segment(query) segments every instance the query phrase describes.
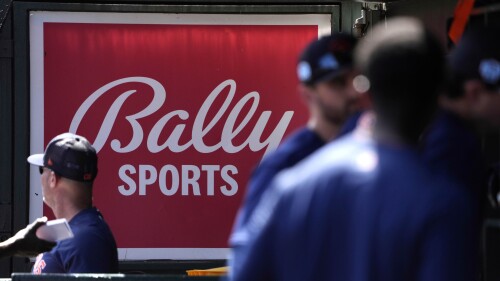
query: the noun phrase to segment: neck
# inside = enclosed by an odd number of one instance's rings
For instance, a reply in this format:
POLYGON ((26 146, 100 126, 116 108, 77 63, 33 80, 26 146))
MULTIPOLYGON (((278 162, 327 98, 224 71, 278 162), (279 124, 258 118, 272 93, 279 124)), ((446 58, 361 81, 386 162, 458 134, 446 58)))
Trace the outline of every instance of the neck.
POLYGON ((51 208, 54 214, 57 219, 65 218, 68 222, 76 215, 81 211, 88 208, 92 206, 92 204, 86 203, 79 203, 73 202, 69 200, 61 200, 54 204, 51 208))
POLYGON ((64 208, 56 208, 54 209, 53 210, 54 214, 57 219, 65 218, 68 222, 71 221, 72 218, 81 211, 84 209, 77 208, 70 208, 72 209, 64 208))
POLYGON ((318 134, 320 138, 326 142, 327 142, 333 139, 339 134, 341 127, 340 125, 334 124, 331 123, 322 119, 314 118, 310 118, 310 119, 307 124, 307 127, 311 130, 318 134))
POLYGON ((376 140, 383 143, 395 146, 414 146, 418 145, 419 140, 418 136, 408 136, 401 132, 396 128, 384 122, 380 121, 380 118, 378 118, 375 127, 373 135, 376 140))
POLYGON ((454 113, 455 114, 464 119, 469 119, 471 115, 470 107, 465 99, 452 99, 444 97, 441 97, 439 101, 440 106, 444 109, 454 113))

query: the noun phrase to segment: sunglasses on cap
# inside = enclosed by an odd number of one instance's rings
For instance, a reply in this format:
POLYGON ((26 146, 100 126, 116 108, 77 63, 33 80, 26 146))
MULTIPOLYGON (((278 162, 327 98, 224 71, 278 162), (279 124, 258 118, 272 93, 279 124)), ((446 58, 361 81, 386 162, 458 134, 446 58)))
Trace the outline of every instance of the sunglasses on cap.
POLYGON ((56 173, 55 174, 55 175, 60 176, 60 174, 49 168, 44 166, 38 166, 39 172, 41 176, 44 172, 44 168, 46 168, 52 172, 56 173))

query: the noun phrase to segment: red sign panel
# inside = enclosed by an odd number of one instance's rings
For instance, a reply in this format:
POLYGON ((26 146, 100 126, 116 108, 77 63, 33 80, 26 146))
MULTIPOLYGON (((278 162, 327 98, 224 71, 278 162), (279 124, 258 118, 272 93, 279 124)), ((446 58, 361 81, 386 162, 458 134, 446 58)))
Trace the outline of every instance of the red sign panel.
MULTIPOLYGON (((43 22, 43 143, 44 147, 52 137, 63 132, 70 131, 87 137, 98 150, 99 171, 94 187, 94 204, 102 211, 116 238, 119 248, 226 248, 229 233, 251 172, 266 152, 272 151, 287 134, 307 121, 307 111, 296 91, 297 80, 295 72, 297 56, 305 45, 318 35, 318 25, 209 24, 152 24, 43 22)), ((51 215, 50 209, 44 209, 44 215, 51 215)))

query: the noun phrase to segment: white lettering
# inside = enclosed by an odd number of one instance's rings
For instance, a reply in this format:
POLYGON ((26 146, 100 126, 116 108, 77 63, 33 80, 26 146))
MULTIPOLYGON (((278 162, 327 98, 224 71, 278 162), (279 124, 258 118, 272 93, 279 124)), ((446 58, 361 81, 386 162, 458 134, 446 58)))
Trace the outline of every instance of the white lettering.
POLYGON ((200 171, 198 167, 193 165, 182 165, 182 195, 189 195, 189 186, 191 186, 193 190, 193 194, 197 196, 201 195, 199 186, 198 181, 200 177, 200 171))
POLYGON ((234 96, 235 92, 235 82, 232 80, 226 80, 216 87, 207 98, 201 107, 195 119, 192 130, 193 144, 196 150, 203 153, 209 153, 214 151, 221 147, 221 143, 210 147, 205 145, 203 138, 215 125, 220 119, 228 107, 234 96), (212 106, 212 104, 214 101, 226 86, 230 86, 228 94, 223 104, 219 109, 217 113, 209 123, 204 128, 205 119, 208 112, 212 106))
MULTIPOLYGON (((157 81, 153 79, 145 77, 130 77, 117 80, 107 84, 100 88, 88 97, 76 112, 70 125, 70 132, 76 133, 79 126, 84 116, 97 99, 103 95, 109 90, 116 86, 127 83, 134 82, 148 84, 153 90, 154 96, 150 104, 144 109, 135 114, 127 116, 126 119, 132 127, 133 133, 132 138, 127 146, 121 147, 120 141, 115 139, 111 141, 111 146, 115 152, 124 153, 133 151, 139 146, 142 141, 143 135, 143 131, 140 124, 137 120, 150 115, 158 110, 164 103, 166 96, 163 86, 157 81)), ((103 147, 109 136, 119 111, 123 104, 129 96, 137 92, 136 90, 130 90, 122 94, 117 98, 108 111, 104 119, 97 136, 93 143, 94 148, 98 151, 103 147)))
POLYGON ((157 176, 157 172, 154 166, 150 165, 139 165, 139 195, 146 195, 146 186, 151 185, 156 182, 157 176))
POLYGON ((220 167, 217 165, 202 165, 202 171, 206 171, 207 173, 207 195, 210 196, 214 196, 214 182, 215 172, 218 171, 219 171, 220 167))
POLYGON ((238 184, 234 177, 238 173, 238 169, 233 165, 227 165, 223 166, 215 165, 202 165, 201 167, 194 165, 183 165, 179 168, 169 164, 165 165, 158 169, 151 165, 138 165, 138 169, 131 165, 126 164, 119 168, 119 177, 126 184, 118 186, 118 191, 125 196, 130 196, 136 194, 140 196, 147 196, 154 188, 158 187, 162 194, 166 196, 172 196, 176 195, 187 196, 216 196, 217 192, 225 196, 232 196, 236 194, 238 190, 238 184), (207 188, 202 193, 202 187, 207 188))
POLYGON ((229 174, 230 171, 233 176, 239 172, 235 166, 231 165, 227 165, 222 168, 221 175, 224 180, 228 183, 231 188, 227 188, 226 185, 222 186, 221 187, 221 192, 226 196, 232 196, 236 194, 238 190, 238 186, 236 181, 229 174))
MULTIPOLYGON (((293 115, 293 111, 286 111, 270 135, 264 141, 262 135, 268 124, 271 113, 270 111, 262 111, 249 136, 240 145, 235 145, 233 141, 250 123, 257 111, 260 99, 259 93, 254 91, 243 96, 230 111, 230 107, 236 92, 236 84, 234 80, 229 79, 219 84, 209 95, 201 106, 194 119, 190 140, 184 144, 180 144, 180 139, 186 127, 185 121, 189 119, 189 113, 184 110, 175 110, 166 114, 155 123, 150 132, 146 132, 146 147, 152 153, 157 153, 167 149, 175 153, 181 152, 192 146, 200 153, 211 153, 221 148, 228 153, 236 153, 248 146, 254 152, 264 149, 266 154, 275 149, 280 143, 293 115), (204 137, 209 134, 218 123, 224 123, 219 142, 212 145, 206 145, 204 137), (166 124, 178 118, 179 122, 163 144, 158 143, 159 137, 163 131, 166 124), (214 101, 226 91, 224 101, 210 121, 206 120, 209 112, 213 107, 214 101), (239 118, 241 111, 248 103, 250 107, 243 118, 239 118), (228 110, 229 114, 226 120, 221 120, 228 110), (241 120, 240 124, 236 124, 236 120, 241 120)), ((122 145, 122 141, 115 139, 110 140, 110 147, 117 153, 128 153, 137 149, 144 141, 145 132, 139 120, 149 116, 158 111, 163 105, 166 99, 166 92, 163 86, 156 80, 145 77, 129 77, 114 81, 103 86, 89 96, 82 104, 75 114, 70 125, 70 132, 76 133, 84 117, 97 100, 111 89, 119 85, 133 82, 146 84, 153 89, 153 98, 146 108, 125 117, 132 130, 132 136, 127 145, 122 145)), ((113 103, 104 118, 93 144, 97 151, 101 150, 107 143, 119 112, 126 101, 131 95, 137 93, 137 90, 130 90, 121 94, 113 103)))
POLYGON ((168 147, 172 152, 181 152, 187 149, 191 145, 189 143, 182 145, 178 142, 186 126, 185 124, 178 124, 170 134, 170 135, 165 143, 161 145, 158 145, 158 139, 163 129, 166 124, 172 117, 176 115, 182 120, 186 120, 189 118, 189 114, 185 111, 181 110, 179 110, 172 112, 168 113, 157 122, 152 129, 148 137, 147 144, 148 149, 153 153, 159 152, 168 147))
POLYGON ((127 173, 128 171, 131 175, 136 173, 134 166, 130 165, 126 164, 128 165, 123 165, 119 170, 119 177, 129 186, 128 190, 124 185, 119 186, 118 189, 121 194, 125 196, 129 196, 135 193, 136 191, 136 185, 133 179, 128 176, 127 173))
POLYGON ((172 165, 166 165, 161 168, 159 176, 159 183, 160 189, 163 194, 167 196, 171 196, 175 194, 178 190, 179 186, 179 174, 176 168, 172 165), (168 172, 170 172, 172 176, 172 184, 170 190, 167 186, 167 182, 166 181, 168 172))

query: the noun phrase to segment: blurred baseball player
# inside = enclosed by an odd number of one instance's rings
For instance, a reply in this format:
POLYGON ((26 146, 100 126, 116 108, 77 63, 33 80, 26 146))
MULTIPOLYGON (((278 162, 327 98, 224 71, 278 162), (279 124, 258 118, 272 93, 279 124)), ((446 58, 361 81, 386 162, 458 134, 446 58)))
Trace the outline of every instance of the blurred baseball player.
POLYGON ((466 192, 445 178, 434 177, 416 150, 420 136, 432 118, 437 104, 437 94, 444 75, 444 56, 439 43, 417 20, 408 18, 395 18, 373 28, 370 35, 360 42, 355 54, 357 65, 363 75, 357 82, 367 84, 362 88, 369 89, 376 118, 372 134, 357 131, 320 149, 293 167, 277 175, 244 229, 233 235, 234 257, 229 280, 353 280, 357 281, 380 280, 388 281, 407 280, 474 280, 475 268, 471 239, 474 231, 468 231, 472 224, 470 202, 466 192))
POLYGON ((263 194, 273 178, 279 171, 292 166, 322 146, 327 142, 338 137, 342 132, 346 133, 354 127, 353 123, 347 128, 343 128, 343 124, 350 115, 357 110, 357 95, 352 86, 352 79, 354 75, 352 54, 357 40, 350 35, 342 34, 334 34, 316 39, 307 46, 299 58, 297 66, 297 74, 300 82, 298 89, 301 96, 305 101, 309 110, 309 119, 307 125, 297 130, 289 137, 272 153, 268 154, 254 171, 247 187, 246 196, 240 210, 233 231, 237 231, 245 225, 263 194))

